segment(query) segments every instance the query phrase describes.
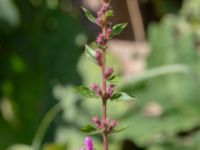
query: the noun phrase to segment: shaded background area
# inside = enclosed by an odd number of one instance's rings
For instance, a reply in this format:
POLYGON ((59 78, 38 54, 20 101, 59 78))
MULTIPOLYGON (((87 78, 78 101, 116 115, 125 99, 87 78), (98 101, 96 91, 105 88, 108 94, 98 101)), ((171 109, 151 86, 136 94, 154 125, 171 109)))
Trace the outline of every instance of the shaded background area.
MULTIPOLYGON (((80 148, 86 135, 80 131, 81 127, 88 123, 93 115, 100 114, 100 101, 90 100, 84 100, 74 93, 73 86, 82 84, 89 85, 93 82, 101 81, 98 69, 84 57, 84 43, 91 43, 100 29, 88 21, 80 9, 80 5, 84 5, 94 13, 98 10, 99 5, 97 1, 86 0, 82 1, 78 0, 0 0, 0 150, 75 150, 80 148)), ((121 125, 130 125, 128 130, 110 137, 111 142, 110 150, 198 150, 200 146, 200 112, 199 108, 200 102, 200 70, 200 4, 199 0, 139 0, 137 5, 136 0, 113 0, 112 5, 115 12, 114 23, 123 22, 129 22, 128 27, 124 32, 109 43, 110 49, 108 64, 113 64, 118 73, 122 76, 122 83, 117 86, 121 89, 134 94, 139 100, 132 103, 109 103, 109 113, 111 117, 120 120, 121 125)), ((101 136, 94 136, 96 149, 102 149, 101 136)))

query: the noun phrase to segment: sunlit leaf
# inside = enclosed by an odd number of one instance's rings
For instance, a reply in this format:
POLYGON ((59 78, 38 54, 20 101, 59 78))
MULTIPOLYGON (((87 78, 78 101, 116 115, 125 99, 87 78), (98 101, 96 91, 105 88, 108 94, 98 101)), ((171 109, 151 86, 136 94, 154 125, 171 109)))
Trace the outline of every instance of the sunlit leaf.
POLYGON ((94 92, 89 88, 84 86, 79 86, 75 87, 76 92, 82 96, 86 98, 96 98, 96 96, 94 92))
POLYGON ((84 12, 86 16, 91 22, 96 23, 96 19, 92 14, 90 11, 83 7, 82 8, 82 9, 84 12))
POLYGON ((113 25, 111 37, 113 37, 120 34, 125 28, 127 25, 127 23, 120 23, 122 24, 118 24, 114 26, 113 25))
POLYGON ((93 49, 89 46, 86 44, 85 47, 85 53, 87 58, 94 63, 97 64, 96 58, 95 57, 96 53, 94 49, 93 49))
POLYGON ((106 14, 107 17, 111 17, 115 15, 114 14, 113 10, 109 10, 106 14))

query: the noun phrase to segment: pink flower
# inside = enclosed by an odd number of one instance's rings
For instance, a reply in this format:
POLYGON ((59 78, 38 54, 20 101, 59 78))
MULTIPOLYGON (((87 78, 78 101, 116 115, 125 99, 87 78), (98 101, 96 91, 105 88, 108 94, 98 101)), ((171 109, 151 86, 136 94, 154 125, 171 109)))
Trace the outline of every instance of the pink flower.
POLYGON ((97 22, 99 26, 102 26, 103 24, 103 19, 107 12, 107 10, 108 12, 111 8, 109 3, 103 3, 100 9, 97 13, 97 22))
POLYGON ((87 137, 86 136, 85 141, 84 143, 87 149, 88 150, 94 150, 93 145, 93 141, 91 137, 87 137))
POLYGON ((84 146, 79 150, 94 150, 93 145, 93 141, 91 137, 86 137, 84 142, 84 146))
POLYGON ((102 95, 102 91, 100 87, 97 83, 93 83, 91 87, 93 91, 94 91, 97 96, 101 96, 102 95))
POLYGON ((101 128, 101 122, 97 116, 95 116, 92 118, 92 122, 97 126, 95 127, 101 128))
POLYGON ((110 78, 114 71, 112 67, 110 67, 106 69, 105 74, 106 79, 109 79, 110 78))
POLYGON ((107 89, 106 93, 108 98, 110 98, 114 92, 115 86, 113 84, 109 85, 109 87, 107 89))
POLYGON ((100 32, 96 40, 97 44, 102 45, 106 44, 105 43, 105 39, 103 34, 101 33, 100 32))
POLYGON ((109 28, 107 28, 106 35, 106 39, 109 40, 112 32, 112 30, 109 26, 109 28))
POLYGON ((95 57, 98 65, 101 66, 102 64, 102 62, 101 53, 99 49, 96 49, 96 56, 95 57))

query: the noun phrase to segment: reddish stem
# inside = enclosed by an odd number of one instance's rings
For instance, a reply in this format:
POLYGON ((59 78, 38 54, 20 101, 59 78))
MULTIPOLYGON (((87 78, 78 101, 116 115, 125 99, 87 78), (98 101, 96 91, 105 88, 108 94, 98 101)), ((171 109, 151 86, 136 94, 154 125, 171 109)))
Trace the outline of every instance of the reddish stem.
MULTIPOLYGON (((106 123, 107 117, 107 99, 106 92, 107 88, 105 72, 106 66, 106 49, 107 48, 103 49, 102 58, 102 86, 103 90, 102 103, 103 104, 102 109, 102 121, 105 121, 106 123)), ((108 150, 109 149, 108 146, 108 134, 107 130, 104 130, 103 134, 104 150, 108 150)), ((105 19, 102 27, 102 32, 105 38, 106 35, 106 25, 107 19, 105 19)), ((107 0, 101 0, 102 5, 103 3, 107 3, 109 1, 107 0)))
MULTIPOLYGON (((103 114, 103 118, 102 120, 106 122, 107 118, 107 104, 106 91, 107 87, 105 74, 106 60, 106 50, 103 50, 102 59, 102 78, 103 94, 102 98, 103 108, 102 112, 103 114)), ((104 149, 104 150, 108 150, 108 134, 106 129, 103 133, 104 149)))

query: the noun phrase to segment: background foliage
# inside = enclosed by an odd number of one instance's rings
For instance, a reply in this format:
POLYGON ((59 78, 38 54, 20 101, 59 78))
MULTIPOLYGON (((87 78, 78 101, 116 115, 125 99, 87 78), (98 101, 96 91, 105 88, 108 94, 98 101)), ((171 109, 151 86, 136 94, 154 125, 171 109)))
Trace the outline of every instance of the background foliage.
MULTIPOLYGON (((100 101, 88 100, 84 100, 76 94, 73 89, 73 85, 82 83, 88 85, 99 79, 99 70, 82 55, 83 45, 91 35, 85 29, 82 16, 76 6, 69 1, 45 0, 17 0, 13 1, 9 0, 0 0, 0 6, 0 96, 0 150, 6 150, 9 146, 9 150, 30 150, 39 148, 45 150, 62 150, 67 149, 72 150, 80 148, 85 135, 80 132, 80 128, 90 121, 91 116, 99 113, 100 107, 100 101)), ((109 104, 109 113, 112 118, 119 119, 122 125, 130 125, 128 130, 111 137, 111 150, 133 149, 144 150, 198 150, 200 146, 199 142, 200 138, 200 112, 199 107, 200 103, 199 99, 200 95, 199 91, 200 83, 200 51, 199 47, 200 39, 200 14, 199 9, 200 5, 199 0, 184 0, 181 5, 172 1, 147 1, 144 0, 140 2, 142 7, 150 5, 155 8, 156 12, 152 18, 160 21, 152 23, 146 20, 148 40, 151 48, 151 53, 147 60, 148 66, 147 70, 142 74, 130 78, 128 82, 123 82, 119 86, 122 90, 134 93, 138 97, 139 101, 132 103, 115 103, 109 104)), ((119 70, 120 66, 115 58, 110 54, 109 63, 115 64, 115 68, 119 70)), ((95 135, 95 144, 98 149, 102 149, 101 138, 95 135)))

